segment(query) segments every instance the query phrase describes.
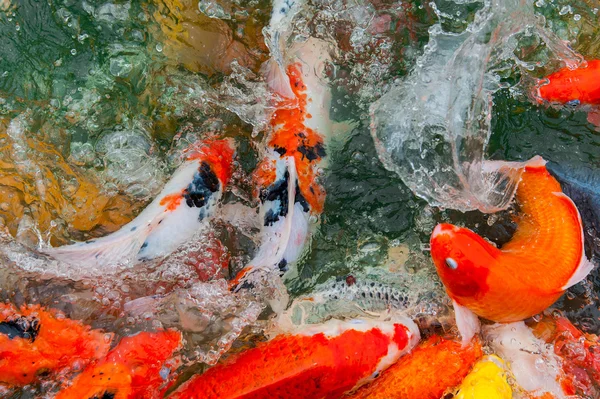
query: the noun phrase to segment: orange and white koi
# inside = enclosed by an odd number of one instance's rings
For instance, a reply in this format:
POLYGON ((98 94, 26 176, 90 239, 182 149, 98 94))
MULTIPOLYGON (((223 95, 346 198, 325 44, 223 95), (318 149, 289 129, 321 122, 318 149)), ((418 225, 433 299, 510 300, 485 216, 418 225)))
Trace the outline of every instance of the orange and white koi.
MULTIPOLYGON (((329 118, 329 90, 318 75, 322 64, 328 53, 326 43, 312 39, 295 48, 292 53, 294 58, 287 68, 286 75, 293 97, 277 101, 274 111, 270 118, 271 134, 268 143, 267 153, 256 169, 253 176, 257 187, 256 194, 261 203, 260 214, 263 226, 260 246, 256 255, 246 268, 242 270, 232 282, 233 286, 240 287, 242 281, 248 282, 249 271, 266 270, 271 271, 279 269, 282 273, 288 270, 288 265, 297 261, 305 249, 310 225, 309 221, 310 215, 319 215, 323 209, 326 192, 318 182, 319 169, 326 154, 324 139, 328 136, 331 129, 331 122, 329 118)), ((273 87, 279 93, 285 89, 279 87, 273 87)), ((270 66, 274 68, 279 64, 275 63, 270 66)))
POLYGON ((221 140, 206 140, 193 146, 187 152, 185 162, 180 166, 155 200, 132 221, 116 232, 105 237, 61 247, 46 249, 44 252, 57 259, 78 267, 96 267, 148 260, 168 255, 192 236, 205 225, 207 219, 213 215, 221 198, 232 173, 233 143, 229 138, 221 140))
POLYGON ((358 319, 347 321, 331 320, 321 325, 306 326, 290 334, 279 335, 267 342, 232 357, 201 375, 192 378, 177 389, 169 399, 225 399, 278 398, 333 399, 366 383, 411 350, 419 340, 419 329, 410 319, 398 318, 391 321, 362 320, 358 319))
POLYGON ((584 279, 594 267, 585 257, 583 228, 579 213, 572 200, 563 193, 559 184, 548 172, 542 159, 538 157, 525 164, 517 190, 516 198, 521 212, 517 220, 517 229, 512 239, 500 249, 470 230, 447 224, 440 224, 435 228, 431 237, 431 255, 439 275, 454 305, 458 327, 464 340, 468 341, 479 328, 478 316, 497 322, 511 322, 523 320, 541 312, 551 305, 570 287, 584 279))
POLYGON ((73 371, 77 368, 104 356, 108 352, 110 345, 110 334, 106 334, 98 330, 93 330, 77 321, 66 318, 58 312, 35 305, 24 306, 18 309, 8 304, 0 304, 0 383, 15 386, 23 386, 37 381, 41 374, 57 375, 64 372, 73 371))
POLYGON ((182 338, 179 332, 172 330, 165 330, 152 333, 148 332, 141 332, 136 335, 123 338, 116 347, 109 352, 103 359, 89 366, 73 380, 69 386, 58 393, 54 399, 89 399, 100 398, 123 399, 154 399, 162 398, 171 381, 170 376, 171 371, 179 365, 178 359, 173 359, 173 354, 181 345, 182 338))

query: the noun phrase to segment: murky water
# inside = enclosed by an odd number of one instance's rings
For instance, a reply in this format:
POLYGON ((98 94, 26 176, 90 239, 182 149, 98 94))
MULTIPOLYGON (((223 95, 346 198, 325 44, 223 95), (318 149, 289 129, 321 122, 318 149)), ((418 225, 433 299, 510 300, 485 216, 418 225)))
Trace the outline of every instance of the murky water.
MULTIPOLYGON (((181 380, 217 360, 233 346, 233 352, 263 339, 262 330, 268 324, 269 308, 253 295, 230 293, 226 281, 249 262, 257 245, 251 174, 263 153, 268 123, 267 89, 259 68, 270 56, 261 31, 270 21, 271 3, 263 0, 51 1, 0 1, 0 205, 0 299, 18 305, 36 303, 62 310, 66 316, 119 336, 170 327, 182 328, 185 339, 181 380), (134 218, 157 195, 181 161, 182 151, 191 143, 206 137, 233 137, 238 145, 231 188, 225 195, 225 205, 251 207, 247 225, 224 217, 212 222, 210 232, 198 236, 167 259, 130 268, 90 273, 50 262, 35 250, 108 235, 134 218)), ((436 222, 444 220, 464 225, 500 242, 510 237, 511 221, 505 212, 494 218, 480 213, 439 210, 413 194, 402 178, 382 165, 372 138, 370 107, 394 86, 406 81, 431 46, 429 29, 436 24, 446 35, 464 33, 484 4, 476 1, 311 1, 294 20, 291 42, 300 42, 312 36, 335 44, 332 60, 325 68, 332 95, 331 118, 335 123, 322 179, 328 198, 307 252, 284 281, 292 300, 327 291, 348 277, 383 284, 389 292, 398 292, 414 317, 449 319, 449 304, 428 253, 429 236, 436 222)), ((499 80, 490 91, 489 136, 480 141, 480 158, 522 161, 538 155, 556 163, 600 169, 600 132, 587 121, 587 109, 571 107, 556 108, 537 105, 528 92, 532 82, 558 67, 561 53, 525 28, 510 44, 510 56, 496 58, 499 80)), ((599 5, 591 1, 540 0, 533 4, 532 18, 561 44, 588 58, 600 58, 598 14, 599 5)), ((600 278, 596 270, 584 285, 575 286, 557 305, 583 331, 600 334, 598 299, 600 278)), ((35 397, 57 391, 57 383, 40 383, 22 389, 6 388, 7 397, 35 397)), ((314 322, 341 311, 336 305, 312 310, 314 322)))

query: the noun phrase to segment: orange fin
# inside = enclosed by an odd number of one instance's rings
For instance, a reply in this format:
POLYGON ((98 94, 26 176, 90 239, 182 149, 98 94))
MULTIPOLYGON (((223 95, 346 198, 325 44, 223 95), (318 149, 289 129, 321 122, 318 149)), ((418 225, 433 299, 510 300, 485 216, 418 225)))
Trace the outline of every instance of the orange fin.
POLYGON ((556 192, 552 193, 558 197, 564 198, 564 200, 571 204, 573 209, 577 214, 578 219, 581 232, 581 241, 582 247, 581 259, 579 264, 577 268, 571 277, 567 282, 561 289, 563 291, 575 285, 585 279, 590 272, 594 269, 594 264, 586 258, 585 254, 584 245, 583 223, 579 212, 577 208, 572 199, 562 192, 556 192))
POLYGON ((481 327, 478 316, 469 309, 459 304, 454 300, 452 301, 455 313, 456 323, 460 334, 462 339, 462 346, 465 347, 480 330, 481 327))
POLYGON ((272 58, 265 62, 262 68, 268 87, 273 91, 283 97, 290 98, 294 98, 295 96, 290 84, 290 79, 282 67, 275 59, 272 58))

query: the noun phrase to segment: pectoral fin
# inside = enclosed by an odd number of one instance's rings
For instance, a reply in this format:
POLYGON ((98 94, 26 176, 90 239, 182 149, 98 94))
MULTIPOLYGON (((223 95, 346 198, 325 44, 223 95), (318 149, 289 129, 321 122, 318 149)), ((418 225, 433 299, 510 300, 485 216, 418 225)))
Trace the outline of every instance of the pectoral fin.
POLYGON ((455 313, 456 323, 460 334, 462 339, 462 345, 466 346, 477 333, 479 333, 481 326, 477 315, 475 315, 472 311, 453 300, 453 305, 455 313))

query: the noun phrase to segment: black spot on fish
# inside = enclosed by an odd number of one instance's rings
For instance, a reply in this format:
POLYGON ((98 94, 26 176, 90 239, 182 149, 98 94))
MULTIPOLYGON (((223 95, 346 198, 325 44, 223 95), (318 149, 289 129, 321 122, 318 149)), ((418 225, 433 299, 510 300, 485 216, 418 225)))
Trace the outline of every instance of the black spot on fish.
POLYGON ((266 212, 264 219, 264 225, 269 226, 278 221, 281 217, 285 217, 288 213, 288 187, 289 173, 286 171, 283 178, 277 181, 266 189, 261 190, 260 197, 261 202, 272 201, 270 202, 279 200, 279 207, 270 209, 266 212))
POLYGON ((208 200, 219 188, 219 180, 206 162, 202 162, 197 172, 195 173, 192 181, 184 191, 183 195, 187 206, 191 208, 193 207, 200 208, 204 206, 208 200))
POLYGON ((310 146, 302 145, 298 147, 298 151, 307 159, 312 162, 313 161, 321 158, 326 156, 325 149, 321 143, 318 143, 314 146, 310 146))
POLYGON ((295 203, 299 203, 302 207, 304 212, 309 212, 310 208, 308 203, 302 194, 298 185, 298 183, 296 186, 295 203))
POLYGON ((288 265, 287 261, 286 259, 282 259, 279 263, 278 265, 279 271, 283 273, 287 271, 288 269, 287 265, 288 265))
POLYGON ((102 396, 98 396, 96 395, 88 399, 114 399, 116 395, 116 392, 109 392, 107 391, 103 393, 102 396))
POLYGON ((286 149, 282 147, 275 145, 274 147, 274 151, 278 153, 281 157, 282 156, 286 154, 286 149))
POLYGON ((140 249, 141 249, 141 250, 146 248, 147 246, 148 248, 148 243, 147 241, 143 243, 140 249))
POLYGON ((10 339, 19 338, 28 339, 32 342, 34 342, 39 332, 40 326, 38 318, 27 319, 26 317, 19 317, 15 319, 7 321, 0 322, 0 334, 4 334, 10 339))
POLYGON ((88 240, 90 241, 86 241, 85 244, 91 244, 95 242, 95 240, 88 240))
POLYGON ((130 231, 132 231, 132 232, 136 230, 138 228, 135 226, 131 228, 130 231))
POLYGON ((306 134, 303 132, 299 132, 295 135, 298 137, 302 138, 306 138, 306 134))

